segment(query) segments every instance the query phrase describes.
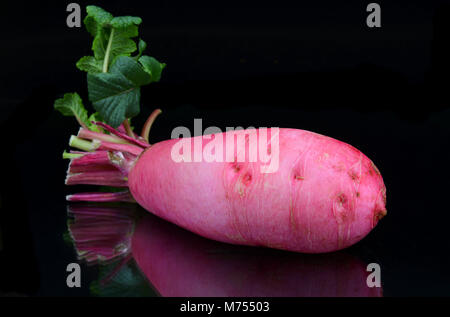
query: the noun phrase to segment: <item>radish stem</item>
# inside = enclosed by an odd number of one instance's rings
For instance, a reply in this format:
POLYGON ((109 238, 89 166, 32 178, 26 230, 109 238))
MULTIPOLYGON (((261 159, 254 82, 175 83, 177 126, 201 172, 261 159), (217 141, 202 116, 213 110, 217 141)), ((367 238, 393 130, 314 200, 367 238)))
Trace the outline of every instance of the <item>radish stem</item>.
POLYGON ((80 116, 75 115, 75 117, 77 121, 80 125, 81 127, 85 129, 89 129, 86 125, 79 117, 80 116))
POLYGON ((162 112, 160 109, 155 109, 150 115, 145 123, 141 133, 141 135, 148 143, 149 141, 149 133, 153 123, 158 115, 162 112))
POLYGON ((131 143, 119 137, 113 135, 109 135, 102 133, 92 131, 84 129, 80 129, 79 134, 78 132, 78 137, 85 139, 95 140, 94 139, 111 143, 124 144, 131 144, 131 143))
POLYGON ((133 139, 135 136, 131 128, 130 124, 129 119, 125 119, 123 123, 123 125, 128 136, 132 137, 133 139))
POLYGON ((105 202, 135 202, 128 190, 123 192, 103 193, 96 192, 92 193, 82 193, 70 195, 66 196, 67 201, 82 201, 105 202))
POLYGON ((66 178, 65 183, 67 185, 77 185, 81 184, 90 185, 109 186, 116 187, 128 187, 127 178, 118 170, 110 170, 108 171, 93 171, 71 174, 69 173, 66 178))
POLYGON ((83 154, 67 153, 69 152, 64 151, 63 154, 63 159, 70 159, 79 158, 83 156, 83 154))
POLYGON ((130 153, 136 156, 140 155, 143 150, 141 147, 135 145, 125 144, 119 144, 106 142, 102 142, 102 143, 99 148, 99 149, 104 150, 112 150, 130 153))
POLYGON ((69 145, 75 148, 77 148, 84 151, 93 151, 99 147, 100 146, 100 142, 97 140, 93 140, 92 142, 85 140, 84 140, 73 135, 72 135, 69 142, 69 145))
POLYGON ((112 42, 114 35, 114 28, 111 28, 111 32, 109 38, 105 54, 102 71, 105 73, 108 71, 109 58, 111 50, 112 42))
POLYGON ((129 142, 139 146, 145 149, 146 148, 150 145, 146 142, 140 140, 133 137, 131 137, 126 134, 121 132, 102 122, 95 122, 95 124, 100 126, 104 128, 104 129, 120 138, 121 138, 129 142))

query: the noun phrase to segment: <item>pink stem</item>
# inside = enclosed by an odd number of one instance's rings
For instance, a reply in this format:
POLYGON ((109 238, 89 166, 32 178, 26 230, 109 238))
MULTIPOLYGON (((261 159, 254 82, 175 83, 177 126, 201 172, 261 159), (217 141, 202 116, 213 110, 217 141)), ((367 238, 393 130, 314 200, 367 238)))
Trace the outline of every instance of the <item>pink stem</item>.
POLYGON ((82 128, 87 129, 88 129, 88 128, 84 122, 80 120, 80 119, 76 114, 75 117, 77 121, 80 125, 82 128))
POLYGON ((136 202, 128 191, 122 191, 124 192, 104 193, 100 192, 84 193, 80 193, 67 196, 67 201, 78 201, 101 202, 136 202))
POLYGON ((125 119, 123 123, 123 125, 128 136, 132 137, 133 138, 135 137, 130 125, 129 119, 125 119))
POLYGON ((81 128, 77 136, 84 139, 88 139, 92 140, 96 139, 112 143, 125 144, 131 144, 121 138, 115 136, 88 130, 81 128))
POLYGON ((150 115, 146 121, 141 132, 141 137, 143 137, 147 143, 148 141, 149 143, 149 133, 153 123, 158 115, 162 112, 160 109, 155 109, 150 115))
MULTIPOLYGON (((124 219, 129 221, 133 219, 135 213, 136 205, 128 205, 120 206, 120 208, 116 207, 94 205, 76 204, 72 204, 68 206, 68 214, 73 215, 77 218, 83 218, 96 219, 98 218, 110 220, 112 219, 113 223, 116 223, 124 219)), ((93 223, 90 220, 89 223, 93 223)))
MULTIPOLYGON (((78 257, 85 260, 90 264, 100 261, 102 264, 106 264, 110 261, 124 257, 129 254, 130 250, 132 233, 134 229, 136 205, 126 204, 119 206, 75 204, 71 204, 68 208, 68 214, 72 216, 74 220, 69 223, 69 228, 70 234, 74 242, 78 257)), ((129 195, 128 191, 124 191, 119 193, 88 193, 73 195, 79 197, 97 195, 104 195, 103 198, 109 195, 117 197, 129 195)))
POLYGON ((86 172, 74 174, 68 174, 66 178, 66 185, 76 185, 80 184, 91 185, 110 186, 117 187, 128 187, 127 179, 120 171, 116 170, 117 171, 98 171, 86 172))
POLYGON ((93 123, 102 127, 106 130, 115 135, 129 142, 137 145, 140 146, 145 149, 145 148, 149 147, 149 144, 145 142, 143 142, 137 139, 132 138, 125 134, 120 132, 108 125, 101 122, 93 122, 93 123))
POLYGON ((112 165, 108 151, 97 151, 95 152, 91 152, 83 153, 82 157, 72 159, 70 163, 68 173, 78 173, 92 171, 97 171, 116 170, 116 166, 112 165))
POLYGON ((97 149, 104 150, 112 150, 126 152, 130 153, 136 156, 139 156, 143 150, 142 148, 135 145, 127 144, 119 144, 107 142, 102 142, 99 148, 97 149))

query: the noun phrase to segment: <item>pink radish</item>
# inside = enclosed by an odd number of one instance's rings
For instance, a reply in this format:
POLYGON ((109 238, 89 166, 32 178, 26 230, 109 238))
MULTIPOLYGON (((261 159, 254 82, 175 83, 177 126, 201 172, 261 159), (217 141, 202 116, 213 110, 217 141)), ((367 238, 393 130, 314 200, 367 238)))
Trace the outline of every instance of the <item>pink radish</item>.
MULTIPOLYGON (((334 139, 308 131, 292 129, 279 129, 279 166, 274 173, 263 173, 261 160, 253 162, 247 155, 242 163, 235 159, 231 162, 176 162, 173 157, 173 150, 181 140, 173 139, 151 145, 147 143, 149 127, 158 113, 154 113, 144 128, 142 137, 131 137, 104 124, 101 126, 113 134, 91 135, 82 129, 77 137, 72 138, 71 145, 89 153, 75 152, 65 155, 72 160, 66 184, 100 184, 130 188, 129 192, 98 194, 77 194, 69 196, 67 200, 106 201, 128 201, 133 199, 151 213, 207 238, 228 243, 261 246, 306 253, 317 253, 335 251, 352 245, 366 236, 386 213, 386 190, 380 173, 371 160, 352 146, 334 139), (114 171, 106 168, 104 155, 98 155, 99 151, 108 151, 109 161, 106 165, 114 167, 114 171), (91 157, 89 168, 82 166, 91 157), (77 173, 70 172, 76 167, 77 173)), ((255 142, 259 144, 263 130, 254 130, 243 145, 235 147, 231 156, 237 158, 255 142)), ((203 147, 225 134, 217 134, 213 137, 203 136, 182 140, 193 145, 189 154, 194 158, 199 152, 194 143, 199 142, 203 147)), ((225 135, 234 138, 247 131, 230 131, 225 135)), ((263 149, 267 154, 272 151, 270 142, 263 149)), ((224 144, 223 153, 227 152, 224 144)))

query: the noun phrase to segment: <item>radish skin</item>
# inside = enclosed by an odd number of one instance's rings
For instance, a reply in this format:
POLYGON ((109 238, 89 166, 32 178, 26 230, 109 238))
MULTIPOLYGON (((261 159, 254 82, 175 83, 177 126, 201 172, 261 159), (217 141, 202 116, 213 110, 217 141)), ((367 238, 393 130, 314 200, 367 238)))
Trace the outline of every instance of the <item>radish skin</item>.
MULTIPOLYGON (((273 173, 261 173, 261 161, 251 162, 247 159, 243 162, 176 162, 172 159, 171 152, 178 139, 167 140, 148 147, 138 158, 129 172, 128 183, 131 194, 137 202, 151 213, 207 238, 227 243, 260 246, 307 253, 319 253, 335 251, 352 245, 366 236, 386 213, 386 190, 380 173, 370 159, 353 147, 340 141, 308 131, 293 129, 279 129, 279 169, 273 173)), ((199 139, 204 147, 212 140, 208 135, 191 138, 192 143, 199 139)), ((256 140, 249 138, 244 148, 235 147, 233 155, 237 157, 240 152, 245 150, 256 140)), ((192 157, 199 150, 192 146, 192 157)), ((243 133, 237 130, 225 133, 243 133)), ((258 138, 261 130, 255 130, 258 138)))

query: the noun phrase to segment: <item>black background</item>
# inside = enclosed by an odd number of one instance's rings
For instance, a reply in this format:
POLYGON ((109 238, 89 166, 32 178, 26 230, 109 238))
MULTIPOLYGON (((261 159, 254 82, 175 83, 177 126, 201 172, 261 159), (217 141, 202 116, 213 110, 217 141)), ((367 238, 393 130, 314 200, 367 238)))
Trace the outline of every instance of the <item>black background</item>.
MULTIPOLYGON (((312 4, 300 2, 294 5, 278 1, 269 3, 217 2, 201 4, 184 1, 126 1, 95 2, 115 15, 136 15, 143 18, 140 35, 148 44, 147 53, 166 63, 161 82, 143 88, 141 115, 133 122, 138 128, 155 107, 163 108, 163 112, 152 129, 151 142, 168 139, 173 128, 182 125, 193 129, 193 118, 202 118, 204 127, 215 125, 223 129, 228 126, 274 126, 304 129, 327 135, 351 144, 371 158, 382 173, 387 189, 387 215, 367 238, 350 249, 367 261, 381 263, 384 296, 450 295, 449 178, 449 161, 450 112, 448 95, 450 63, 450 5, 445 1, 377 1, 381 6, 382 28, 369 29, 365 23, 367 1, 316 1, 312 4)), ((1 15, 0 85, 1 163, 2 167, 0 229, 0 291, 7 294, 34 295, 86 295, 87 289, 68 289, 65 285, 66 265, 75 260, 75 253, 63 243, 62 235, 66 228, 66 210, 64 196, 77 190, 63 185, 67 163, 61 159, 61 153, 68 148, 68 137, 79 129, 74 119, 61 116, 53 110, 53 101, 66 92, 78 92, 87 101, 86 75, 76 69, 75 63, 81 56, 90 55, 91 38, 83 28, 67 28, 66 23, 68 1, 50 2, 2 2, 1 15)), ((82 7, 93 2, 77 1, 82 7)), ((96 275, 91 267, 87 274, 96 275)))

